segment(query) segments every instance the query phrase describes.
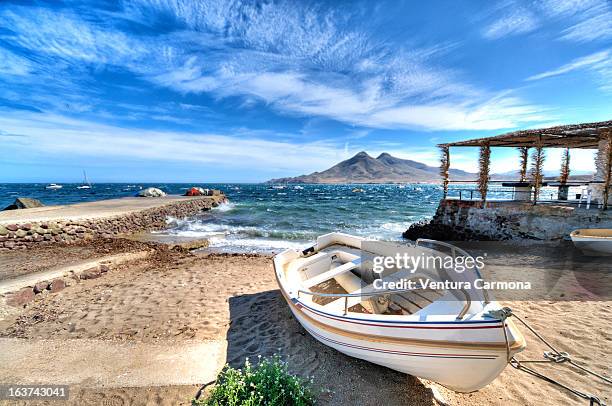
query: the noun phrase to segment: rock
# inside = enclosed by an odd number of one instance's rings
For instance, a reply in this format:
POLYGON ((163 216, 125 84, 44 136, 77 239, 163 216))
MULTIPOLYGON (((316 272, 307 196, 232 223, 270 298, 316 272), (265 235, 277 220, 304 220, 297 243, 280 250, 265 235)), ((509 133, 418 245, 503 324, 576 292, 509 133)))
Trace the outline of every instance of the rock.
POLYGON ((178 248, 182 250, 186 250, 189 251, 203 248, 207 248, 209 245, 209 241, 206 239, 198 239, 200 240, 195 240, 189 241, 173 244, 171 248, 178 248))
POLYGON ((25 287, 18 291, 8 294, 6 301, 7 305, 15 307, 23 307, 29 302, 34 299, 34 290, 30 287, 25 287))
POLYGON ((101 273, 106 273, 106 272, 110 271, 110 267, 108 265, 102 264, 99 268, 101 273))
POLYGON ((6 226, 6 229, 10 231, 16 232, 19 228, 20 227, 16 224, 10 224, 6 226))
POLYGON ((447 401, 440 392, 435 386, 431 386, 429 389, 431 390, 433 398, 434 398, 438 405, 443 406, 449 406, 449 404, 447 401))
POLYGON ((150 187, 142 190, 138 192, 137 196, 140 197, 159 197, 166 196, 166 193, 161 190, 157 188, 150 187))
POLYGON ((43 207, 44 205, 39 200, 30 198, 17 198, 14 202, 14 203, 6 207, 4 210, 29 209, 30 208, 43 207))
POLYGON ((48 231, 39 226, 35 226, 31 228, 34 233, 40 234, 43 234, 48 231))
POLYGON ((17 236, 15 237, 21 238, 25 237, 27 235, 27 231, 23 230, 19 229, 21 230, 17 230, 15 234, 17 236))
POLYGON ((9 230, 5 227, 6 226, 0 225, 0 236, 4 236, 9 234, 9 230))
POLYGON ((64 280, 60 278, 55 278, 57 279, 52 280, 50 285, 50 289, 51 293, 55 293, 60 291, 64 289, 66 286, 66 284, 64 280))
POLYGON ((16 243, 13 241, 9 240, 4 242, 4 247, 7 248, 11 249, 15 247, 16 243))
POLYGON ((86 270, 82 272, 79 276, 81 280, 94 279, 100 277, 102 273, 100 267, 94 267, 86 270))
POLYGON ((32 228, 32 224, 28 223, 24 224, 23 224, 18 227, 22 230, 26 231, 30 231, 32 228))
POLYGON ((40 293, 43 291, 48 289, 50 285, 50 282, 48 281, 43 281, 35 284, 33 290, 36 294, 40 293))

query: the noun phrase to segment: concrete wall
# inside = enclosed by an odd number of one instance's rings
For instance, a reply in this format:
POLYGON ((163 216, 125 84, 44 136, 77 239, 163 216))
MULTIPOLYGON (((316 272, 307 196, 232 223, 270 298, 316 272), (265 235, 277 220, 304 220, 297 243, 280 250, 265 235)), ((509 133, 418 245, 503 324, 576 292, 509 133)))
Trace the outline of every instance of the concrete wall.
POLYGON ((538 205, 534 206, 530 203, 512 202, 488 202, 485 209, 480 207, 481 202, 450 200, 442 200, 432 220, 428 222, 414 224, 404 233, 404 237, 409 239, 424 238, 430 238, 448 240, 499 240, 518 239, 557 240, 569 237, 570 232, 578 228, 612 228, 612 212, 602 212, 596 208, 589 209, 550 205, 538 205))
POLYGON ((15 249, 24 249, 39 244, 62 243, 75 243, 100 237, 107 238, 118 234, 166 228, 166 219, 170 216, 180 218, 196 214, 203 210, 207 210, 226 200, 222 194, 213 198, 206 198, 175 202, 149 209, 123 215, 93 220, 63 221, 38 222, 30 223, 0 225, 0 252, 15 249))

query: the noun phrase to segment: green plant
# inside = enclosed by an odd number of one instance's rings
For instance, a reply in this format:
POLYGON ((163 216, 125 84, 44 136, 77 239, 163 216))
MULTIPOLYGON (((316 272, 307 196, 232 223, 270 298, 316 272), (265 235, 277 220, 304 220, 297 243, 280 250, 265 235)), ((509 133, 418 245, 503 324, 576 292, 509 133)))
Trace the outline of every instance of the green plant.
POLYGON ((288 372, 287 364, 281 360, 278 355, 268 358, 260 359, 256 365, 252 365, 247 358, 243 368, 236 369, 226 365, 219 375, 216 384, 207 398, 203 399, 195 399, 191 402, 193 406, 254 406, 259 405, 282 406, 307 406, 315 403, 315 395, 311 386, 313 381, 307 381, 288 372))

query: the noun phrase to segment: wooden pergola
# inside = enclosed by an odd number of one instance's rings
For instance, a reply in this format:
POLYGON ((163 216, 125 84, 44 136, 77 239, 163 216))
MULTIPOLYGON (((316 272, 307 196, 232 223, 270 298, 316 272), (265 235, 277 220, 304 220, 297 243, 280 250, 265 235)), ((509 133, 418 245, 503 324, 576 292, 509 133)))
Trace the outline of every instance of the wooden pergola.
POLYGON ((569 174, 569 150, 574 148, 599 150, 596 161, 597 169, 597 175, 602 181, 602 208, 607 210, 612 174, 612 120, 599 122, 574 124, 537 129, 520 130, 495 136, 437 145, 441 150, 441 174, 443 179, 444 199, 448 194, 450 159, 450 147, 480 147, 478 186, 484 206, 486 199, 489 177, 490 157, 491 147, 505 147, 518 148, 520 152, 520 171, 521 181, 526 181, 529 156, 529 149, 534 148, 531 158, 532 167, 530 173, 534 188, 534 196, 533 203, 536 203, 542 184, 543 174, 544 148, 565 148, 564 158, 562 164, 560 182, 566 184, 569 174))

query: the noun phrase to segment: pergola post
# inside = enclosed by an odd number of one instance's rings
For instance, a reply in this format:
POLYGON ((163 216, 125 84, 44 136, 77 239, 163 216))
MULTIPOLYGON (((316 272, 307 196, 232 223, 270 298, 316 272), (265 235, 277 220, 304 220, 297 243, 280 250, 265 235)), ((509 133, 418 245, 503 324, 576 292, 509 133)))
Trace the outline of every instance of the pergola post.
POLYGON ((520 182, 526 182, 527 180, 527 174, 529 155, 529 147, 519 147, 518 150, 519 150, 520 158, 520 182))
POLYGON ((440 174, 442 178, 443 186, 443 199, 447 199, 449 180, 450 157, 449 146, 441 146, 440 149, 441 153, 441 157, 440 174))
POLYGON ((543 172, 543 166, 545 158, 541 136, 538 136, 535 145, 535 150, 532 156, 532 180, 534 184, 534 196, 533 205, 537 204, 542 184, 543 172))
POLYGON ((483 142, 480 147, 479 164, 479 169, 478 188, 481 195, 483 209, 486 205, 486 200, 488 188, 488 184, 490 177, 490 144, 487 142, 483 142))
POLYGON ((570 151, 569 147, 566 147, 563 153, 560 174, 560 180, 559 178, 560 184, 558 194, 558 200, 568 200, 569 187, 567 184, 570 174, 570 151))
POLYGON ((604 134, 604 140, 606 141, 603 152, 604 168, 603 201, 602 210, 607 210, 610 191, 610 186, 612 179, 612 131, 608 129, 604 134))

